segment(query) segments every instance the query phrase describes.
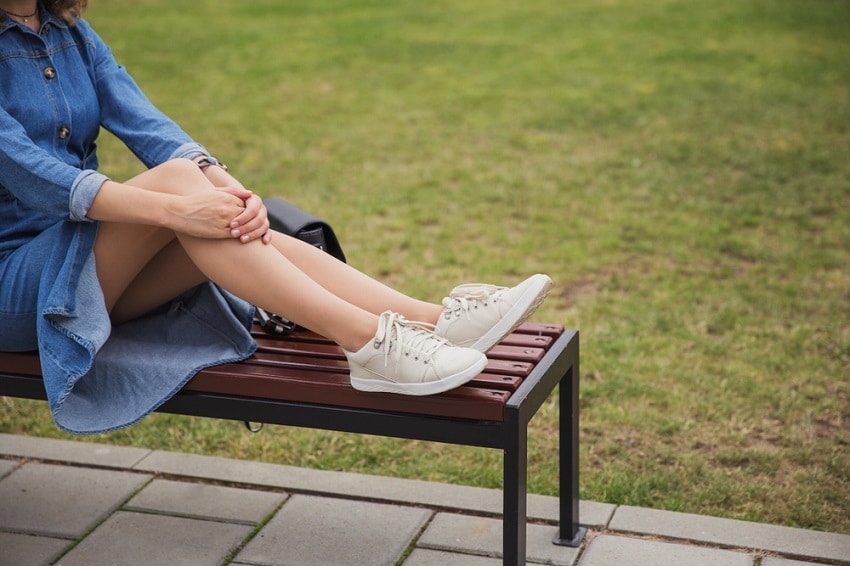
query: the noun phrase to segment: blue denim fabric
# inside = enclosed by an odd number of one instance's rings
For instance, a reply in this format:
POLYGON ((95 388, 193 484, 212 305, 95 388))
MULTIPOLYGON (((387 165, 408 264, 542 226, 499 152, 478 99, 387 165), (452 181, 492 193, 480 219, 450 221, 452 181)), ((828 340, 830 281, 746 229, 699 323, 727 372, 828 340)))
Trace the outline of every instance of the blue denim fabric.
POLYGON ((39 350, 49 403, 58 426, 73 433, 101 432, 133 424, 165 401, 202 367, 246 358, 257 348, 250 335, 253 307, 210 284, 202 285, 150 316, 115 328, 111 326, 95 270, 93 247, 99 224, 86 218, 87 211, 106 177, 97 171, 96 138, 101 126, 113 133, 149 168, 177 157, 194 157, 208 152, 149 102, 123 67, 117 64, 110 50, 84 20, 72 27, 39 6, 42 24, 38 34, 3 15, 0 19, 0 351, 39 350))

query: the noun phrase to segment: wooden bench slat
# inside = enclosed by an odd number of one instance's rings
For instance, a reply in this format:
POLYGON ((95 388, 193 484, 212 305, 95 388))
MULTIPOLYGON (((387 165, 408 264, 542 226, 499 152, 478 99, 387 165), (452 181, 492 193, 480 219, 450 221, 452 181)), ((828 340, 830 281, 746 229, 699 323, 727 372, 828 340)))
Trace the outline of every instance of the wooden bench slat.
MULTIPOLYGON (((348 372, 348 366, 347 361, 338 359, 317 357, 312 355, 284 354, 270 353, 266 350, 256 352, 251 358, 239 364, 243 366, 269 366, 311 369, 318 371, 334 370, 348 372)), ((492 354, 488 353, 488 359, 487 372, 523 377, 527 376, 530 370, 546 353, 542 350, 515 349, 511 351, 497 346, 492 354)), ((241 371, 237 369, 233 371, 241 371)))
MULTIPOLYGON (((518 340, 522 341, 534 338, 544 338, 556 339, 563 333, 564 329, 563 325, 549 323, 529 322, 525 322, 501 342, 504 344, 509 343, 513 340, 518 340)), ((304 329, 299 329, 288 337, 295 341, 328 343, 329 341, 320 335, 304 329)), ((257 323, 252 327, 252 334, 255 338, 260 337, 270 337, 257 323)), ((523 342, 521 345, 528 345, 523 342)))
MULTIPOLYGON (((263 353, 258 353, 243 362, 213 367, 210 371, 223 371, 233 375, 248 377, 252 375, 268 375, 263 368, 275 368, 283 370, 295 370, 317 372, 310 375, 314 379, 322 379, 325 374, 343 373, 348 376, 348 366, 346 362, 339 360, 331 360, 307 356, 271 355, 263 353)), ((528 366, 523 363, 518 369, 515 364, 511 364, 511 374, 498 371, 504 367, 504 362, 489 364, 487 368, 467 385, 513 391, 517 388, 527 373, 528 366)), ((288 375, 287 371, 282 371, 274 374, 277 379, 286 379, 288 375)), ((238 390, 235 389, 229 393, 238 395, 238 390)), ((197 378, 203 380, 203 371, 197 378)))
POLYGON ((421 397, 380 393, 364 393, 351 388, 348 373, 322 373, 267 367, 262 371, 247 375, 233 374, 231 364, 202 370, 183 390, 232 395, 237 390, 240 396, 253 397, 365 409, 492 421, 502 421, 503 408, 512 392, 474 387, 463 387, 435 396, 421 397))
POLYGON ((4 352, 0 352, 0 364, 5 372, 22 375, 41 376, 40 360, 37 352, 26 352, 22 353, 14 352, 8 353, 4 352))
POLYGON ((297 333, 284 338, 278 337, 270 337, 269 335, 257 336, 253 336, 258 345, 258 352, 262 352, 286 354, 294 354, 298 355, 307 354, 324 357, 345 360, 345 356, 340 347, 328 341, 322 343, 315 341, 299 341, 297 333))
POLYGON ((537 348, 548 349, 552 342, 555 338, 551 336, 530 334, 523 334, 516 332, 503 339, 500 343, 500 345, 507 346, 530 347, 537 348))

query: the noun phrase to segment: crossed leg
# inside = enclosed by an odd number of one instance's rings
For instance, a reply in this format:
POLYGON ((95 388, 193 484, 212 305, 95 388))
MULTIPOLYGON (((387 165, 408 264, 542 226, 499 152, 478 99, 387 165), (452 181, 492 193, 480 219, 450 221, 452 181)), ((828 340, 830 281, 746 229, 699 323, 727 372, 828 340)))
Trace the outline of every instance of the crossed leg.
MULTIPOLYGON (((264 245, 258 240, 244 245, 235 239, 204 239, 151 226, 102 222, 95 246, 98 274, 108 309, 115 322, 126 321, 141 315, 203 281, 210 280, 247 301, 284 316, 333 340, 346 350, 356 351, 374 336, 377 325, 377 315, 386 310, 394 310, 411 319, 435 323, 442 306, 413 299, 386 286, 308 244, 282 234, 274 234, 271 245, 264 245)), ((127 183, 149 190, 190 195, 193 191, 213 190, 212 186, 196 167, 182 160, 175 160, 145 172, 127 183)))

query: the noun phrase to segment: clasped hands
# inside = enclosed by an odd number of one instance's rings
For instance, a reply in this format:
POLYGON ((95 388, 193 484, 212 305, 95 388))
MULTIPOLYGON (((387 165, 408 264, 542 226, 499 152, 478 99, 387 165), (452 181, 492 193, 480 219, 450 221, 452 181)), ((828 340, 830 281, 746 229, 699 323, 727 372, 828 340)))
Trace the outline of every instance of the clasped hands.
POLYGON ((267 215, 267 211, 262 199, 244 187, 225 186, 216 188, 216 190, 228 193, 241 201, 244 207, 242 211, 229 222, 230 237, 238 238, 244 244, 259 238, 265 244, 270 243, 272 234, 269 230, 270 226, 267 215))
POLYGON ((265 206, 262 199, 246 188, 228 172, 220 167, 213 166, 206 168, 204 172, 207 179, 211 181, 217 191, 236 197, 231 201, 234 206, 241 207, 241 210, 233 210, 237 216, 228 219, 227 229, 231 238, 238 238, 241 243, 248 243, 259 238, 265 244, 270 244, 272 235, 265 206))

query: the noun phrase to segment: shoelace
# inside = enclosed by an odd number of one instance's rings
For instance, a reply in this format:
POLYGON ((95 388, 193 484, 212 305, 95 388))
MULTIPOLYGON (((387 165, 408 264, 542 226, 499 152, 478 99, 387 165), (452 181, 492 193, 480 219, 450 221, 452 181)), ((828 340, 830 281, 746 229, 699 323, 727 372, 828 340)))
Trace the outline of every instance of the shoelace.
POLYGON ((434 334, 430 325, 422 322, 409 321, 397 313, 387 311, 381 315, 374 341, 375 348, 381 348, 386 356, 385 365, 388 365, 392 343, 399 344, 395 349, 395 357, 397 361, 401 361, 403 355, 408 355, 413 351, 416 361, 421 356, 425 358, 425 363, 430 362, 430 356, 443 346, 448 344, 448 341, 434 334))
POLYGON ((507 287, 502 287, 486 284, 464 284, 456 287, 450 294, 450 296, 443 299, 442 303, 445 308, 445 315, 447 319, 452 315, 459 317, 465 313, 468 320, 471 316, 469 312, 471 308, 477 308, 477 303, 483 303, 484 306, 488 306, 492 300, 494 302, 502 292, 508 289, 507 287))

